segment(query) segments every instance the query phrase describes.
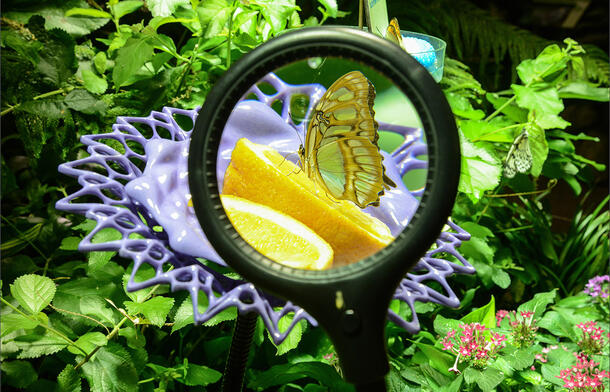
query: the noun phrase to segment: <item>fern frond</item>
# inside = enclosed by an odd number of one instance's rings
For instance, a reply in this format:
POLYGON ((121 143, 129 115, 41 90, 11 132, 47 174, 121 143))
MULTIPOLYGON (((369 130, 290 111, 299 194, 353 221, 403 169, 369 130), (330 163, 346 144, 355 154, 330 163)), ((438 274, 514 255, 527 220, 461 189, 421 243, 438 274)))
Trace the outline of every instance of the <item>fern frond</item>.
POLYGON ((606 197, 592 212, 588 213, 580 209, 575 216, 566 237, 561 242, 562 246, 557 267, 563 271, 561 275, 566 286, 573 289, 582 287, 587 280, 593 276, 607 273, 607 262, 610 255, 608 236, 610 232, 610 212, 606 209, 610 197, 606 197))
POLYGON ((447 57, 446 56, 444 67, 443 78, 440 83, 446 92, 455 91, 459 91, 461 95, 467 98, 475 99, 485 94, 485 91, 479 83, 470 72, 469 67, 457 60, 447 57))
POLYGON ((583 45, 586 52, 583 58, 588 79, 607 87, 610 83, 610 66, 608 54, 598 47, 593 45, 583 45))

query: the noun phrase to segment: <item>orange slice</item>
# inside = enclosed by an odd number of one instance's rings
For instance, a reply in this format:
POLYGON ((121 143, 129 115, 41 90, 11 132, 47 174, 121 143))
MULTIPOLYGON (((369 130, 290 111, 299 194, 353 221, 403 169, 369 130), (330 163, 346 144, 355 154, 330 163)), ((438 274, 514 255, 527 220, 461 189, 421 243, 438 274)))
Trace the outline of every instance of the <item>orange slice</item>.
POLYGON ((236 230, 251 246, 264 255, 277 262, 295 268, 317 270, 326 269, 332 264, 333 252, 330 245, 309 228, 300 222, 271 208, 236 196, 222 195, 221 200, 226 213, 236 230))
POLYGON ((294 218, 307 226, 329 243, 334 252, 334 266, 341 266, 355 262, 376 252, 394 240, 387 225, 377 219, 370 216, 348 201, 331 200, 324 191, 305 175, 300 168, 284 158, 275 150, 266 146, 253 143, 243 137, 237 142, 224 178, 223 194, 238 196, 270 207, 294 218))

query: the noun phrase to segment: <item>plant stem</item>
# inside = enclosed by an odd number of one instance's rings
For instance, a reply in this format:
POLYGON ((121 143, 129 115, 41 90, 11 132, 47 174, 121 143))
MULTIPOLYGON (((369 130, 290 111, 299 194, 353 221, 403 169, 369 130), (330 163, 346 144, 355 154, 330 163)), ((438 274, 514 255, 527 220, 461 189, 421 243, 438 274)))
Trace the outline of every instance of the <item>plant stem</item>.
POLYGON ((516 100, 516 95, 514 95, 509 99, 495 111, 487 117, 487 118, 483 121, 488 122, 501 112, 504 108, 511 104, 512 102, 516 100))
POLYGON ((484 195, 487 197, 498 198, 509 197, 522 196, 539 194, 550 191, 556 185, 557 181, 549 181, 547 188, 539 190, 526 192, 522 192, 505 194, 494 194, 484 195))
POLYGON ((56 307, 51 304, 48 305, 54 310, 61 313, 65 313, 85 318, 90 320, 103 327, 106 331, 106 334, 110 332, 106 326, 104 324, 97 320, 89 316, 75 312, 70 311, 56 307))
POLYGON ((515 128, 525 125, 520 123, 521 124, 516 124, 500 128, 493 131, 480 136, 480 137, 471 140, 472 143, 480 141, 484 138, 504 130, 515 128))
MULTIPOLYGON (((35 96, 32 100, 37 100, 45 98, 56 95, 61 93, 65 93, 69 92, 74 89, 74 86, 69 86, 67 87, 55 90, 35 96)), ((0 117, 11 112, 20 106, 21 106, 21 103, 19 103, 6 109, 1 112, 0 113, 0 117)))
POLYGON ((186 76, 190 70, 193 61, 196 55, 198 49, 202 40, 202 36, 201 38, 200 36, 197 42, 193 48, 193 51, 191 55, 188 60, 187 64, 181 76, 178 86, 176 90, 175 97, 179 97, 180 95, 180 90, 181 90, 185 80, 186 76))
POLYGON ((5 221, 12 229, 16 231, 18 235, 31 245, 34 250, 37 251, 42 258, 45 259, 45 265, 43 269, 43 276, 46 276, 46 273, 48 269, 48 265, 50 261, 50 257, 48 257, 26 236, 11 222, 5 217, 2 215, 0 215, 1 219, 5 221))
MULTIPOLYGON (((483 121, 488 122, 497 115, 506 107, 514 101, 516 100, 516 95, 514 95, 509 99, 495 111, 483 121)), ((542 75, 544 75, 548 70, 552 68, 555 64, 550 64, 542 71, 533 78, 526 84, 525 85, 526 88, 531 86, 534 82, 536 82, 540 80, 542 75)))
MULTIPOLYGON (((118 333, 121 327, 127 320, 131 320, 129 316, 125 315, 118 324, 116 324, 112 331, 106 336, 106 340, 109 341, 118 333)), ((86 363, 96 353, 102 346, 96 346, 94 350, 93 350, 87 355, 83 359, 80 363, 75 366, 75 370, 76 370, 86 363)), ((161 286, 156 284, 150 291, 145 298, 145 300, 151 297, 154 292, 161 286)), ((110 303, 114 306, 112 302, 110 303)), ((170 270, 174 268, 172 267, 170 270)))
POLYGON ((562 281, 551 269, 543 264, 539 264, 541 268, 545 270, 549 275, 555 279, 558 285, 563 292, 565 296, 569 295, 569 294, 562 281))
POLYGON ((231 63, 231 52, 232 32, 233 18, 237 8, 235 4, 236 3, 234 0, 232 7, 231 16, 230 14, 228 30, 227 45, 227 50, 226 65, 227 69, 230 67, 231 63))
POLYGON ((68 343, 69 345, 74 347, 80 351, 84 354, 87 355, 86 351, 79 346, 72 340, 64 334, 50 326, 44 324, 34 317, 23 312, 7 301, 2 297, 0 297, 0 301, 18 313, 36 323, 44 328, 60 337, 68 343))
POLYGON ((527 225, 525 226, 515 227, 503 230, 499 230, 499 232, 504 233, 529 229, 534 227, 534 225, 527 225))
MULTIPOLYGON (((120 327, 128 320, 128 317, 124 317, 114 328, 106 337, 107 341, 111 340, 119 331, 120 327)), ((88 354, 86 354, 85 358, 73 368, 76 370, 89 361, 92 356, 103 346, 97 346, 88 354)))

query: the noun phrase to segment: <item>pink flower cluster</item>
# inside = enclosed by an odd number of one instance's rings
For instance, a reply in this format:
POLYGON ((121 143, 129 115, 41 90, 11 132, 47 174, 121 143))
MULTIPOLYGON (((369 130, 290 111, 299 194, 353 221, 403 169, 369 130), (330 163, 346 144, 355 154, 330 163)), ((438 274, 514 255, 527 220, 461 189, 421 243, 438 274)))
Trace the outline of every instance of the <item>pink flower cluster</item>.
POLYGON ((601 327, 597 327, 597 322, 593 321, 586 321, 588 322, 576 324, 577 328, 581 329, 583 334, 582 339, 578 343, 579 347, 584 353, 591 354, 600 354, 603 348, 607 343, 610 337, 610 333, 606 333, 601 327))
POLYGON ((498 351, 505 347, 505 343, 506 339, 505 335, 492 332, 490 333, 483 333, 488 330, 485 326, 478 323, 461 324, 458 330, 450 330, 441 342, 443 350, 451 352, 457 356, 454 365, 448 370, 457 373, 461 372, 457 368, 457 363, 467 362, 473 367, 483 369, 487 363, 497 355, 498 351))
POLYGON ((575 354, 577 361, 576 365, 560 371, 560 376, 556 376, 564 382, 563 386, 569 390, 580 392, 599 392, 604 391, 603 378, 610 378, 610 373, 604 370, 598 368, 599 364, 590 359, 586 354, 575 354))
POLYGON ((517 317, 517 311, 498 310, 496 313, 497 326, 500 326, 504 318, 508 318, 511 331, 512 340, 514 345, 521 348, 529 346, 534 343, 535 334, 538 329, 536 321, 533 317, 535 313, 528 311, 521 311, 517 317))

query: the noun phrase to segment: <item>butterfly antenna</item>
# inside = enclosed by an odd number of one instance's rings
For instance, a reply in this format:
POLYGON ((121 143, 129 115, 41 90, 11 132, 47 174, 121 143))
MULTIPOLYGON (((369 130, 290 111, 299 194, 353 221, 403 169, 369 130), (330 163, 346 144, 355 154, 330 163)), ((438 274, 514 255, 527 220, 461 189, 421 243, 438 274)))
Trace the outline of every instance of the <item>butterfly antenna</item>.
POLYGON ((286 154, 283 158, 282 162, 277 166, 281 167, 288 159, 287 158, 292 155, 298 155, 298 153, 293 152, 289 152, 291 153, 286 154))

